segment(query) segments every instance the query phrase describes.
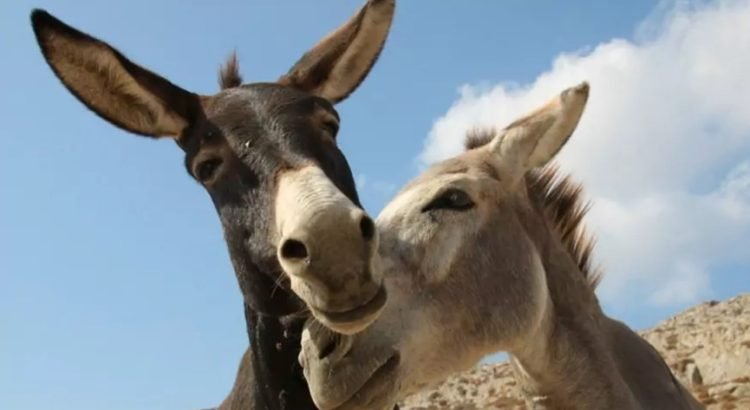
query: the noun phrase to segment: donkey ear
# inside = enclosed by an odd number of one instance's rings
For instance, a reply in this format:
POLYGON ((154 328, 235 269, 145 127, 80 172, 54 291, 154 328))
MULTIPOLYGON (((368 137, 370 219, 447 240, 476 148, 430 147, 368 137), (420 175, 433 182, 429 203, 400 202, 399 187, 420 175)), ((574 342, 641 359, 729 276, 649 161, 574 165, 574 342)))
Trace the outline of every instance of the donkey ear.
POLYGON ((543 106, 508 125, 490 144, 490 149, 501 157, 504 166, 518 167, 518 171, 523 173, 530 169, 543 166, 549 162, 559 151, 568 140, 576 128, 583 113, 589 94, 589 84, 585 82, 567 89, 543 106))
POLYGON ((395 9, 395 0, 370 0, 350 20, 328 35, 309 51, 283 76, 277 82, 327 99, 333 103, 337 103, 348 97, 360 84, 377 60, 384 45, 392 23, 395 9))
POLYGON ((31 12, 31 22, 38 43, 45 59, 57 77, 73 95, 87 107, 104 119, 121 128, 136 134, 155 137, 164 136, 178 137, 183 129, 194 119, 200 109, 199 97, 171 83, 158 75, 131 62, 119 52, 104 42, 69 26, 43 10, 36 9, 31 12))

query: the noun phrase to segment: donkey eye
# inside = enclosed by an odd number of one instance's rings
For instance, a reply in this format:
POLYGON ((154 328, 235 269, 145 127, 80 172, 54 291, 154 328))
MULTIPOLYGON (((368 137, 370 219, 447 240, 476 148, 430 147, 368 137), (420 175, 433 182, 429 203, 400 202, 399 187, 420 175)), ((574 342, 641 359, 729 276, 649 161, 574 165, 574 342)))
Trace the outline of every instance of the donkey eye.
POLYGON ((474 207, 474 203, 466 192, 455 188, 453 189, 448 189, 434 199, 426 206, 422 210, 422 212, 427 212, 433 210, 437 210, 441 209, 457 211, 464 211, 474 207))
POLYGON ((198 164, 195 171, 195 175, 198 180, 202 182, 206 182, 213 178, 217 170, 222 163, 222 160, 219 158, 212 158, 202 162, 198 164))
POLYGON ((330 134, 332 138, 336 138, 337 134, 339 130, 339 123, 333 120, 328 120, 323 123, 323 126, 326 131, 330 134))

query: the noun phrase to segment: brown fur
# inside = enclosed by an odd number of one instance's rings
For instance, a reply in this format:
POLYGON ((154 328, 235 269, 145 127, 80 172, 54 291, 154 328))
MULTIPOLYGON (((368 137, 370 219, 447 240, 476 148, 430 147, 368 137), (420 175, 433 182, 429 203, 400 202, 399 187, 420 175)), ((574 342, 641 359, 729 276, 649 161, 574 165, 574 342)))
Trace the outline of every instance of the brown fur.
POLYGON ((372 322, 387 298, 379 276, 372 269, 378 239, 371 220, 362 209, 348 162, 336 144, 338 116, 333 105, 345 99, 358 87, 377 60, 391 26, 396 0, 370 0, 347 22, 315 45, 279 81, 242 84, 236 54, 232 54, 218 75, 223 92, 204 96, 180 87, 131 60, 108 43, 75 28, 43 10, 37 8, 30 13, 31 26, 44 60, 69 92, 95 114, 127 132, 155 138, 171 137, 185 153, 183 163, 190 175, 205 188, 216 208, 243 299, 248 335, 252 341, 235 385, 225 407, 277 410, 305 410, 315 408, 297 362, 302 327, 310 312, 345 330, 372 322), (305 253, 287 251, 297 244, 305 253), (347 289, 330 286, 344 282, 347 289), (283 273, 288 280, 278 280, 283 273))
POLYGON ((478 128, 473 128, 468 131, 465 137, 464 144, 464 148, 467 150, 472 150, 486 145, 497 135, 499 131, 494 128, 480 128, 476 127, 478 128))
POLYGON ((221 89, 225 89, 239 87, 243 81, 239 69, 239 64, 236 51, 233 51, 227 59, 226 63, 221 68, 219 72, 219 82, 221 89))
POLYGON ((583 274, 591 288, 595 289, 601 280, 603 272, 601 268, 593 265, 593 252, 596 238, 584 227, 583 218, 589 209, 591 203, 583 200, 583 191, 581 185, 573 181, 569 175, 562 176, 555 165, 547 167, 540 171, 533 171, 527 174, 526 182, 529 193, 532 199, 541 205, 560 236, 561 240, 583 274))

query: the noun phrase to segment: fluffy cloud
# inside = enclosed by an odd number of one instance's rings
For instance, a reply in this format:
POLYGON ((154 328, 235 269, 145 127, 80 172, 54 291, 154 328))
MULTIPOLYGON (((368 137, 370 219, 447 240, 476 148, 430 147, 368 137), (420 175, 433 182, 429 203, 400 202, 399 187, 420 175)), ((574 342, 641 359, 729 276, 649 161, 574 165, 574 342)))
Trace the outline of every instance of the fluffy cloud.
POLYGON ((367 176, 363 174, 356 174, 354 177, 357 190, 360 191, 364 190, 367 185, 367 176))
POLYGON ((547 72, 542 73, 530 84, 500 84, 490 88, 465 85, 460 88, 460 97, 434 125, 418 160, 425 165, 460 152, 465 131, 477 125, 504 125, 568 87, 586 79, 592 86, 588 107, 576 133, 558 157, 561 167, 582 181, 593 204, 587 223, 598 237, 597 258, 607 273, 598 293, 608 302, 617 303, 637 295, 655 304, 666 306, 691 302, 709 295, 712 282, 724 263, 750 264, 750 160, 750 61, 750 1, 727 1, 696 4, 680 3, 643 23, 638 40, 614 39, 586 50, 560 54, 547 72))
POLYGON ((371 191, 379 196, 386 198, 393 195, 396 190, 396 185, 392 183, 381 180, 370 180, 366 174, 356 174, 354 178, 358 192, 362 192, 366 190, 371 191))

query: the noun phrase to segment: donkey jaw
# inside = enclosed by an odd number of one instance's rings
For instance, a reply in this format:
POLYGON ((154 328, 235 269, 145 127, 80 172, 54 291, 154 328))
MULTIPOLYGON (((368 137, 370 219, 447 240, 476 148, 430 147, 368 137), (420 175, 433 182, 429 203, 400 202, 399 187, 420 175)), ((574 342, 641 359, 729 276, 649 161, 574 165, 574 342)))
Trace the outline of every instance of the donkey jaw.
POLYGON ((342 405, 335 408, 335 410, 354 409, 383 410, 392 410, 396 404, 400 387, 398 372, 400 368, 400 354, 396 352, 381 366, 375 370, 369 380, 357 391, 353 393, 352 398, 342 405))
POLYGON ((364 303, 351 309, 340 311, 329 311, 309 305, 310 310, 315 318, 325 326, 334 331, 346 335, 352 335, 360 332, 372 324, 378 317, 385 306, 387 299, 387 292, 385 286, 381 285, 375 294, 364 303))
MULTIPOLYGON (((322 410, 352 410, 357 409, 380 410, 392 410, 398 401, 401 384, 401 378, 399 373, 401 369, 401 359, 399 351, 381 352, 372 352, 367 361, 381 363, 377 366, 363 371, 370 374, 365 380, 354 375, 346 380, 332 384, 321 385, 313 383, 312 388, 324 388, 317 394, 313 394, 313 400, 318 408, 322 410), (347 390, 354 383, 361 383, 356 390, 347 390)), ((309 374, 306 368, 305 376, 316 378, 316 373, 309 374)))

